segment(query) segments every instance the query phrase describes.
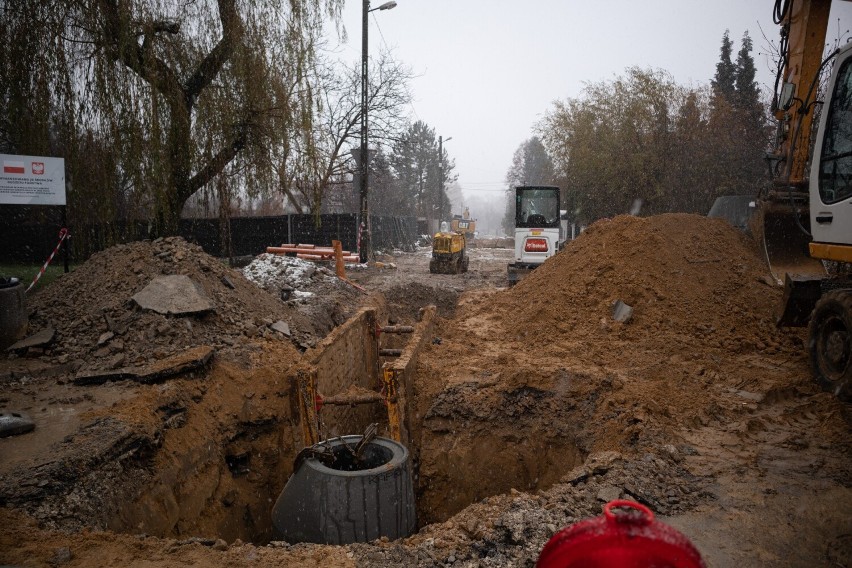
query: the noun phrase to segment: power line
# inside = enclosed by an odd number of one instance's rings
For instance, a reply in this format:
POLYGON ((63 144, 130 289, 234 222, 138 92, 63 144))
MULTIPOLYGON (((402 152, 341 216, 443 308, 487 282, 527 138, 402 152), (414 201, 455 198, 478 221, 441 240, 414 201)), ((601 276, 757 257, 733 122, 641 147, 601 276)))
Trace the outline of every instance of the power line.
POLYGON ((472 188, 468 187, 464 184, 459 184, 462 190, 462 191, 481 192, 505 192, 510 191, 510 188, 472 188))
MULTIPOLYGON (((375 14, 373 14, 373 19, 380 36, 382 44, 387 52, 391 51, 384 37, 380 26, 375 14)), ((419 115, 413 103, 413 101, 409 101, 409 105, 415 117, 418 121, 421 120, 419 115)))

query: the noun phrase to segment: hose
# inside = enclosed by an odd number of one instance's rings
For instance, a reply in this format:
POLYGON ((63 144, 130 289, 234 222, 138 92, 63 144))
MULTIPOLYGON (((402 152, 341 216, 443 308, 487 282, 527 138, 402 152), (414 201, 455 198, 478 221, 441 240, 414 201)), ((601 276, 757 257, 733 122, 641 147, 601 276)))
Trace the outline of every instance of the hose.
MULTIPOLYGON (((781 81, 782 74, 788 63, 788 53, 789 31, 790 21, 782 26, 780 33, 781 37, 779 45, 779 62, 778 60, 772 103, 772 112, 778 111, 779 93, 779 85, 781 81)), ((773 12, 773 22, 777 25, 781 24, 785 18, 791 17, 792 0, 776 0, 773 12)))
POLYGON ((776 0, 773 12, 773 21, 776 25, 781 23, 786 16, 789 12, 792 4, 792 0, 776 0))

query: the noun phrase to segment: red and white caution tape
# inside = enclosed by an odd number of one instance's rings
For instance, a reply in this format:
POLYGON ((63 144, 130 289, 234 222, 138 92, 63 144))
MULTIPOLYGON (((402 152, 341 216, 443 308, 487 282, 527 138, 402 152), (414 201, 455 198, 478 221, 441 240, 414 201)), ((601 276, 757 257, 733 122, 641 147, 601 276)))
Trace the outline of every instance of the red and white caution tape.
POLYGON ((57 245, 43 266, 30 285, 26 290, 26 292, 29 292, 31 288, 35 285, 45 271, 59 249, 62 243, 69 235, 67 228, 63 227, 59 233, 59 241, 57 245))

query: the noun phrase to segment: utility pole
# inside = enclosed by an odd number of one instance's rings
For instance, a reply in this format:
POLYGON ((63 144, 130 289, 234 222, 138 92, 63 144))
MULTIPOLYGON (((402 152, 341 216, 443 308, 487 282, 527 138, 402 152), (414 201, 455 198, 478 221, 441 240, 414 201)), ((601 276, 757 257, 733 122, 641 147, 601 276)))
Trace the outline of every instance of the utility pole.
POLYGON ((360 200, 360 242, 359 259, 362 264, 369 261, 372 254, 368 202, 368 172, 369 168, 368 149, 368 118, 367 114, 368 104, 368 26, 369 0, 363 0, 362 27, 361 106, 360 186, 359 194, 360 200))
MULTIPOLYGON (((439 231, 442 217, 443 204, 444 188, 443 156, 443 151, 442 147, 443 141, 443 137, 439 135, 439 165, 438 172, 439 170, 438 189, 438 223, 439 231)), ((452 137, 448 137, 447 141, 452 140, 452 137)))
POLYGON ((369 0, 363 0, 362 19, 361 111, 360 177, 359 199, 360 203, 360 242, 359 259, 362 264, 372 260, 371 226, 369 217, 368 196, 368 175, 369 169, 368 136, 368 13, 374 10, 385 10, 392 9, 397 5, 395 1, 386 2, 371 11, 369 0))
POLYGON ((439 174, 438 183, 439 187, 438 204, 438 226, 440 231, 442 217, 443 199, 444 190, 443 167, 442 136, 439 135, 439 174))

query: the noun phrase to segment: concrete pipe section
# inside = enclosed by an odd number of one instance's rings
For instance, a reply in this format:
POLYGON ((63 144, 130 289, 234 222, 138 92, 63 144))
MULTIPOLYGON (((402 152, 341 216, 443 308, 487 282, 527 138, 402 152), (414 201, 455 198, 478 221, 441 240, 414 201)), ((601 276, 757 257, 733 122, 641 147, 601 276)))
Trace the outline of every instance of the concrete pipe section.
POLYGON ((16 278, 6 278, 0 277, 0 349, 5 349, 26 335, 28 324, 28 318, 25 303, 25 289, 22 283, 16 278))
POLYGON ((405 446, 390 439, 374 438, 362 447, 356 459, 355 449, 363 437, 358 434, 324 441, 311 448, 307 458, 300 462, 275 503, 272 513, 274 539, 290 543, 305 542, 325 544, 344 544, 356 542, 368 542, 381 537, 396 539, 408 536, 416 530, 416 514, 409 453, 405 446))

